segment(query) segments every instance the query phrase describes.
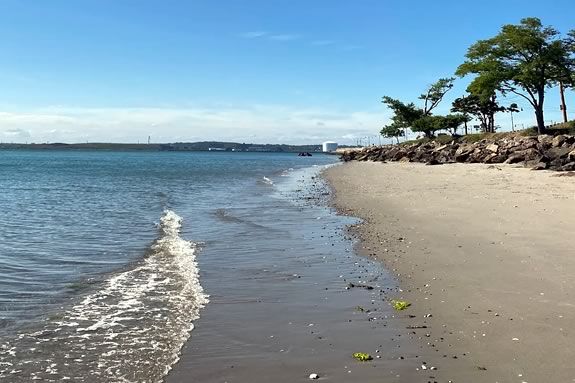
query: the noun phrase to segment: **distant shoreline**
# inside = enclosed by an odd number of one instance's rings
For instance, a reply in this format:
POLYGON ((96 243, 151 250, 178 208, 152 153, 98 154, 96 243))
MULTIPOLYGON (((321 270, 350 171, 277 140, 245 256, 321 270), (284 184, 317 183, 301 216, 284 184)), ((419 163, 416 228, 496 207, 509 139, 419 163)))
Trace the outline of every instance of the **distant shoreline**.
POLYGON ((115 151, 201 151, 228 152, 265 152, 294 153, 304 152, 315 153, 322 153, 322 145, 301 145, 236 143, 230 142, 218 142, 210 141, 208 142, 176 143, 153 143, 149 144, 131 143, 75 143, 71 144, 65 143, 32 143, 28 144, 18 143, 0 143, 0 150, 92 150, 115 151))

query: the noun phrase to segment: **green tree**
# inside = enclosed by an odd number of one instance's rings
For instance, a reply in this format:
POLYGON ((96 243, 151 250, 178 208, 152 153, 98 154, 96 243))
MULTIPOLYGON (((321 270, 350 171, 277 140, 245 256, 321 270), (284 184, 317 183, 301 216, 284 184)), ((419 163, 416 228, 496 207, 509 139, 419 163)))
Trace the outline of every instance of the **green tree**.
POLYGON ((465 124, 470 121, 470 118, 464 114, 458 114, 451 114, 444 116, 440 116, 443 118, 439 122, 441 128, 449 131, 452 135, 456 135, 459 127, 463 124, 465 124))
POLYGON ((493 96, 486 98, 486 99, 474 94, 468 94, 470 95, 458 98, 453 101, 451 111, 475 116, 477 118, 481 121, 481 125, 484 132, 494 132, 495 128, 495 124, 494 119, 495 113, 504 111, 507 109, 498 104, 495 97, 493 96))
POLYGON ((543 108, 546 88, 556 85, 569 71, 573 66, 571 43, 575 35, 572 31, 567 38, 561 39, 557 30, 549 26, 544 27, 538 18, 526 18, 521 20, 520 25, 504 25, 499 34, 492 38, 479 41, 470 47, 466 55, 467 60, 459 66, 456 72, 457 76, 476 75, 470 86, 472 92, 482 98, 482 91, 491 92, 496 89, 504 94, 513 93, 527 100, 534 109, 539 133, 544 133, 545 129, 543 108))
POLYGON ((393 111, 394 115, 392 118, 393 123, 397 125, 400 128, 410 128, 414 121, 424 116, 423 110, 417 107, 412 103, 406 104, 396 99, 386 96, 384 96, 382 102, 385 104, 393 111))
POLYGON ((456 78, 441 78, 435 83, 430 86, 426 93, 421 95, 419 99, 424 101, 423 114, 426 116, 431 114, 432 110, 436 108, 442 100, 445 95, 449 90, 453 88, 453 83, 456 78))
POLYGON ((412 131, 416 132, 420 132, 424 133, 426 137, 433 137, 436 131, 443 129, 442 127, 443 123, 443 116, 439 116, 427 115, 419 119, 414 122, 412 128, 411 126, 412 131))
POLYGON ((411 128, 414 131, 422 131, 428 138, 433 136, 434 129, 428 129, 428 125, 433 119, 420 122, 415 128, 415 123, 422 118, 431 116, 431 112, 437 107, 444 97, 447 92, 453 87, 454 78, 442 78, 430 86, 426 92, 418 98, 424 102, 423 109, 412 103, 407 104, 387 96, 383 97, 382 102, 393 111, 392 124, 394 128, 403 129, 411 128))
POLYGON ((392 122, 392 123, 383 127, 380 132, 381 135, 388 138, 396 138, 397 140, 398 145, 399 143, 399 137, 401 137, 405 135, 405 128, 403 128, 394 122, 392 122))

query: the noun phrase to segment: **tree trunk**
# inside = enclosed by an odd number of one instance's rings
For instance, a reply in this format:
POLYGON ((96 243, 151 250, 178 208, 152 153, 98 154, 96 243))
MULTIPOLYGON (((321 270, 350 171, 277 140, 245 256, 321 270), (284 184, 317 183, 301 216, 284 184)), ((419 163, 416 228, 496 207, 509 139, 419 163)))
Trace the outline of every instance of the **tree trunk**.
POLYGON ((546 130, 543 110, 541 106, 538 106, 535 110, 537 125, 538 133, 541 134, 545 134, 546 130))
MULTIPOLYGON (((492 112, 490 115, 490 131, 491 133, 495 133, 495 113, 492 112)), ((497 105, 496 99, 496 95, 494 94, 491 99, 493 103, 493 105, 497 105)))
POLYGON ((540 134, 544 134, 546 133, 546 129, 545 125, 543 108, 544 102, 545 92, 544 88, 542 88, 537 90, 538 99, 537 106, 536 104, 535 110, 538 132, 540 134))

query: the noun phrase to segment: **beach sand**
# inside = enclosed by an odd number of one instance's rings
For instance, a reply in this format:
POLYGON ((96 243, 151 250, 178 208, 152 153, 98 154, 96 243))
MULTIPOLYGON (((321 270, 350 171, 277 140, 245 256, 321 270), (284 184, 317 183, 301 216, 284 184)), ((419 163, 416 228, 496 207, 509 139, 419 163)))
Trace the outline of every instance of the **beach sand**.
POLYGON ((328 170, 324 174, 335 190, 334 202, 341 212, 363 218, 366 222, 353 229, 361 239, 360 250, 363 254, 380 259, 398 279, 402 289, 397 296, 412 303, 407 312, 415 317, 405 319, 406 326, 429 326, 425 329, 405 330, 405 334, 419 343, 428 366, 437 366, 432 382, 575 382, 575 240, 575 178, 552 172, 537 172, 505 165, 459 164, 439 166, 405 163, 380 163, 352 162, 328 170))

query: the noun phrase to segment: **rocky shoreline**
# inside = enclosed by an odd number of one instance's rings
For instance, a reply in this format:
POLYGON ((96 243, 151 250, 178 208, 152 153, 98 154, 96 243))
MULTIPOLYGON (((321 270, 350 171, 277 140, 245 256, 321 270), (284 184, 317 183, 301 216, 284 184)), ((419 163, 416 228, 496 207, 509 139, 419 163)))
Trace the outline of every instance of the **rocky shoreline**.
POLYGON ((464 136, 447 143, 443 143, 436 141, 421 141, 397 145, 387 145, 346 151, 341 154, 341 159, 345 161, 369 161, 384 162, 389 161, 418 162, 435 165, 460 162, 461 163, 481 163, 494 164, 498 163, 519 164, 537 170, 575 171, 575 136, 569 135, 561 135, 553 136, 547 135, 529 136, 515 135, 497 136, 486 138, 476 142, 468 142, 464 136))

